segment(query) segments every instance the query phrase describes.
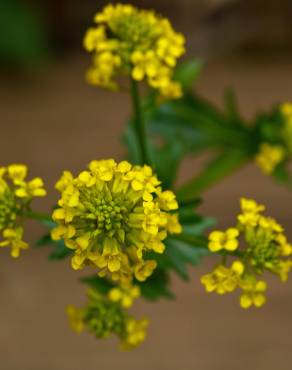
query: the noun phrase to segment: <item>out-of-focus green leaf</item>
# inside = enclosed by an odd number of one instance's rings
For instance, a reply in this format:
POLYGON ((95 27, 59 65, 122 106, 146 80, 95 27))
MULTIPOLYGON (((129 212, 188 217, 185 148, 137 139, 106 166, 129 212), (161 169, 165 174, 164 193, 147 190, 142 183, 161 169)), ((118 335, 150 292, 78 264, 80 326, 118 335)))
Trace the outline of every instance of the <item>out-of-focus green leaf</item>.
POLYGON ((227 150, 220 154, 214 159, 194 178, 188 182, 184 185, 176 192, 179 200, 187 200, 202 193, 206 189, 211 185, 217 182, 234 171, 236 169, 244 164, 249 158, 249 153, 236 148, 227 150))
MULTIPOLYGON (((50 253, 48 257, 49 261, 53 261, 62 260, 72 255, 74 251, 66 247, 63 240, 60 240, 56 241, 51 239, 51 237, 50 233, 46 233, 36 242, 36 246, 38 247, 42 247, 49 246, 52 248, 52 252, 50 253)), ((41 222, 50 230, 52 229, 56 226, 56 222, 50 221, 45 220, 41 222)))
POLYGON ((190 61, 183 62, 178 65, 174 73, 174 80, 176 80, 180 82, 184 91, 189 90, 198 77, 202 69, 203 65, 201 61, 197 60, 188 60, 190 61))
POLYGON ((46 41, 44 29, 40 19, 32 9, 32 8, 20 0, 1 0, 0 7, 0 58, 2 63, 12 63, 16 65, 21 65, 30 67, 33 66, 41 60, 47 55, 46 41))
POLYGON ((208 255, 207 244, 207 240, 203 233, 205 230, 214 225, 214 220, 208 218, 204 218, 198 215, 193 211, 193 216, 191 219, 190 209, 188 216, 184 221, 180 216, 180 221, 183 227, 183 230, 181 234, 174 234, 169 236, 165 242, 166 246, 165 252, 157 257, 158 265, 161 269, 168 270, 174 270, 183 280, 188 280, 188 274, 187 269, 188 265, 195 265, 199 264, 203 256, 208 255))
POLYGON ((174 298, 174 294, 169 290, 169 276, 167 272, 158 268, 157 268, 149 278, 144 282, 136 282, 140 287, 142 296, 146 299, 153 301, 157 300, 161 298, 166 298, 170 299, 174 298))
POLYGON ((172 188, 173 184, 177 177, 177 173, 182 159, 183 159, 185 152, 182 142, 178 141, 171 143, 167 143, 160 148, 153 148, 152 153, 152 161, 154 169, 159 179, 162 183, 163 188, 166 189, 172 188))
POLYGON ((291 188, 292 186, 292 177, 289 171, 286 167, 287 163, 284 162, 284 163, 279 164, 275 169, 273 173, 273 177, 278 181, 283 184, 286 185, 291 188))
POLYGON ((114 284, 105 278, 102 278, 98 276, 95 273, 95 275, 84 277, 81 278, 80 281, 85 284, 102 294, 106 294, 108 293, 110 289, 114 287, 114 284))
POLYGON ((53 250, 49 255, 48 257, 49 261, 53 261, 62 260, 72 255, 73 251, 65 246, 65 245, 63 240, 55 241, 52 240, 50 235, 49 233, 44 235, 37 241, 36 246, 41 247, 46 246, 50 246, 54 249, 53 250))
POLYGON ((241 116, 240 116, 236 98, 235 92, 231 89, 230 88, 225 91, 225 107, 226 121, 230 124, 234 126, 242 127, 244 124, 241 116))

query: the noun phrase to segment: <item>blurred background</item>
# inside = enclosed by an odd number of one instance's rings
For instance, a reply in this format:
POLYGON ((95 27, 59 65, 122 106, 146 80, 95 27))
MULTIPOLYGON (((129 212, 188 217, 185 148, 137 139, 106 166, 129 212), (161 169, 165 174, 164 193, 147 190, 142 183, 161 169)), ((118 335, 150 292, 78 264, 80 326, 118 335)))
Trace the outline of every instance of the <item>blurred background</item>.
MULTIPOLYGON (((148 315, 151 321, 148 341, 133 353, 118 353, 115 340, 102 342, 87 334, 78 336, 68 327, 64 311, 67 303, 80 304, 84 301, 84 287, 77 281, 78 273, 72 271, 68 261, 51 264, 46 261, 47 249, 33 249, 23 253, 19 260, 12 261, 5 250, 1 251, 0 268, 0 370, 31 370, 124 369, 155 369, 241 370, 249 368, 260 370, 291 369, 292 291, 291 281, 284 285, 270 278, 269 302, 263 309, 246 311, 239 309, 235 296, 220 297, 206 294, 199 282, 199 276, 210 268, 212 260, 191 271, 192 281, 188 284, 172 279, 178 300, 156 304, 139 303, 135 311, 137 316, 148 315)), ((40 175, 45 179, 49 193, 47 200, 39 202, 39 210, 48 212, 58 196, 52 187, 64 168, 79 172, 91 159, 109 157, 122 158, 125 152, 119 140, 126 120, 130 113, 130 105, 126 95, 110 93, 85 85, 84 72, 91 61, 82 48, 82 37, 94 14, 107 2, 88 0, 0 0, 0 149, 1 165, 16 162, 28 163, 32 176, 40 175)), ((250 117, 260 110, 269 109, 273 103, 292 99, 292 65, 291 60, 292 22, 292 1, 288 0, 137 0, 130 3, 143 7, 153 8, 171 19, 176 28, 187 35, 187 57, 199 57, 205 61, 205 67, 196 87, 201 94, 220 106, 224 89, 231 86, 235 89, 244 115, 250 117)), ((218 218, 220 227, 233 223, 240 196, 250 196, 266 204, 269 212, 283 224, 292 239, 292 194, 261 173, 252 165, 248 165, 207 192, 200 212, 218 218)), ((203 161, 189 158, 184 164, 178 181, 181 182, 200 169, 203 161)), ((26 235, 28 240, 33 241, 43 232, 42 227, 31 223, 26 235)))

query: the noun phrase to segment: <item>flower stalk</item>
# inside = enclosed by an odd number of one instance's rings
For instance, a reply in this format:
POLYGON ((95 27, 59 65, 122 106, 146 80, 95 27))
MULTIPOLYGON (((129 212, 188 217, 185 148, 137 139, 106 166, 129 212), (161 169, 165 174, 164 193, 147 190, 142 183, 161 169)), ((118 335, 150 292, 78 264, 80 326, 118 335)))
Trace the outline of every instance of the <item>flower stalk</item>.
POLYGON ((145 122, 142 110, 141 101, 139 91, 138 82, 131 78, 131 93, 134 113, 133 126, 139 144, 141 163, 139 164, 146 164, 150 165, 150 159, 148 151, 146 129, 145 122))

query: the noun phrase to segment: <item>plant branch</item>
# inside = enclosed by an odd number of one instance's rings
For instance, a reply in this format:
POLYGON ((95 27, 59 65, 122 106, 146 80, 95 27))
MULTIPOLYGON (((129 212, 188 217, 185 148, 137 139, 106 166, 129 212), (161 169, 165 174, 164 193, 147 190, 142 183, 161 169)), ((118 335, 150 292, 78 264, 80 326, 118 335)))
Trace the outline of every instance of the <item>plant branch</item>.
POLYGON ((147 139, 145 123, 143 115, 141 101, 137 82, 133 79, 131 79, 131 92, 133 104, 134 116, 133 124, 137 139, 139 144, 140 152, 141 164, 150 164, 150 160, 147 145, 147 139))
POLYGON ((23 217, 24 216, 28 218, 40 221, 52 221, 52 219, 51 215, 41 213, 32 211, 27 211, 23 213, 23 217))

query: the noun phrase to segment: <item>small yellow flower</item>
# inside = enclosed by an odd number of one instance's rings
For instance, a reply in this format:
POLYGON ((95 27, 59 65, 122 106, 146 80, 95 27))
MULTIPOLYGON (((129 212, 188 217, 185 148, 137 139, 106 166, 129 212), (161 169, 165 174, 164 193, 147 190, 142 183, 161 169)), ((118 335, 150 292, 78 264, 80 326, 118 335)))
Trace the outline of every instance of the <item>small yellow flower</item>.
POLYGON ((282 282, 286 282, 288 280, 289 274, 291 270, 292 266, 292 261, 290 260, 281 260, 280 262, 279 260, 278 267, 277 265, 274 269, 274 272, 278 274, 282 282))
POLYGON ((279 245, 281 255, 286 257, 291 255, 292 253, 292 245, 288 243, 286 236, 283 234, 281 233, 277 235, 275 239, 278 243, 279 245))
POLYGON ((121 306, 124 308, 128 308, 132 306, 135 299, 137 299, 140 295, 140 290, 138 286, 126 285, 123 285, 112 288, 109 292, 108 295, 109 300, 115 302, 120 302, 121 306))
POLYGON ((121 344, 121 349, 126 350, 130 350, 136 347, 146 340, 146 331, 148 327, 149 323, 148 319, 136 320, 133 318, 129 318, 126 323, 126 332, 123 340, 121 344))
POLYGON ((93 55, 93 65, 87 73, 86 78, 90 84, 114 90, 118 89, 117 77, 121 75, 128 75, 137 81, 146 80, 151 87, 158 90, 164 98, 178 98, 182 96, 181 84, 172 80, 173 71, 178 59, 185 53, 185 39, 182 34, 175 32, 168 20, 159 16, 152 11, 138 9, 131 5, 117 4, 107 6, 100 12, 96 14, 94 19, 96 26, 89 29, 85 35, 84 44, 85 49, 93 55))
POLYGON ((138 263, 135 267, 134 272, 136 279, 142 282, 146 280, 152 274, 154 270, 157 266, 157 262, 153 260, 149 260, 147 261, 138 263))
POLYGON ((236 261, 232 263, 230 269, 222 265, 217 266, 212 272, 201 277, 201 283, 204 285, 207 292, 211 292, 215 291, 216 293, 221 294, 229 293, 235 290, 238 286, 241 277, 244 272, 244 264, 240 261, 236 261))
POLYGON ((156 266, 156 262, 151 260, 144 261, 144 254, 148 251, 163 253, 165 248, 163 241, 169 233, 178 233, 182 231, 177 215, 168 213, 177 209, 178 204, 172 191, 161 191, 160 183, 149 166, 132 166, 127 160, 117 163, 112 159, 107 160, 92 161, 89 165, 87 170, 82 172, 75 178, 66 171, 55 186, 61 193, 61 198, 58 202, 59 207, 53 213, 53 218, 58 225, 51 233, 53 240, 64 239, 67 247, 74 250, 71 266, 75 269, 81 269, 88 265, 92 265, 98 268, 100 277, 108 274, 116 280, 131 280, 134 275, 138 280, 143 281, 151 275, 156 266))
POLYGON ((218 231, 214 231, 210 233, 208 247, 211 252, 217 252, 221 250, 233 251, 237 249, 239 244, 238 240, 239 232, 236 228, 230 228, 225 231, 226 232, 218 231))
POLYGON ((251 226, 249 227, 254 227, 258 224, 260 217, 260 213, 264 211, 265 207, 251 199, 241 198, 240 202, 241 206, 241 211, 243 212, 237 216, 238 220, 241 226, 246 227, 251 226))
POLYGON ((253 276, 249 275, 247 275, 240 283, 240 287, 242 288, 243 292, 240 297, 240 305, 241 307, 246 309, 252 306, 253 305, 257 307, 259 307, 263 306, 266 302, 266 298, 264 293, 266 292, 267 288, 267 284, 266 282, 261 280, 257 281, 256 280, 253 276))
POLYGON ((0 247, 4 247, 9 246, 11 247, 11 256, 14 258, 18 258, 20 254, 20 251, 23 250, 28 249, 29 245, 22 240, 23 233, 23 229, 24 228, 18 227, 14 229, 6 229, 3 231, 3 235, 4 241, 0 242, 0 247))
POLYGON ((286 152, 285 154, 285 150, 282 146, 278 145, 271 145, 267 143, 262 143, 264 144, 261 144, 259 153, 256 155, 255 160, 256 163, 263 173, 268 175, 273 173, 273 172, 278 164, 282 162, 285 158, 286 152))
POLYGON ((85 329, 84 320, 84 310, 77 308, 72 305, 68 305, 66 309, 66 312, 68 316, 69 322, 72 328, 75 332, 79 334, 80 333, 85 329))
POLYGON ((280 108, 283 115, 287 117, 287 118, 292 117, 292 103, 288 102, 284 103, 283 103, 280 108))

